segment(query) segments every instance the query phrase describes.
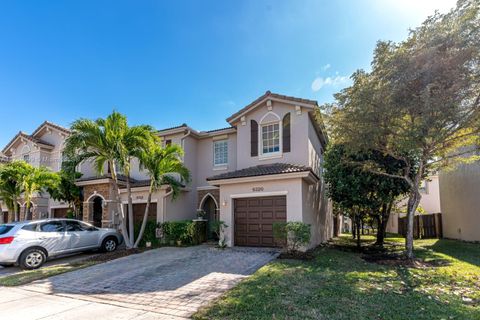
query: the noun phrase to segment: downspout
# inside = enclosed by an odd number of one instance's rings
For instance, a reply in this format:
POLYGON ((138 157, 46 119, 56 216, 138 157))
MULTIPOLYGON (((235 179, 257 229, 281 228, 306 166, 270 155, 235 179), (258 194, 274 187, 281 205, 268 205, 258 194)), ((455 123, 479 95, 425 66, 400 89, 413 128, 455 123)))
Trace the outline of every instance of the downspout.
POLYGON ((172 189, 164 195, 162 199, 162 223, 166 222, 166 216, 165 218, 166 212, 166 198, 172 194, 173 193, 173 189, 172 189))
MULTIPOLYGON (((184 148, 184 144, 185 138, 186 138, 191 135, 191 130, 187 130, 187 132, 182 136, 181 141, 181 146, 182 150, 186 150, 184 148)), ((184 159, 184 154, 182 157, 182 163, 184 159)))

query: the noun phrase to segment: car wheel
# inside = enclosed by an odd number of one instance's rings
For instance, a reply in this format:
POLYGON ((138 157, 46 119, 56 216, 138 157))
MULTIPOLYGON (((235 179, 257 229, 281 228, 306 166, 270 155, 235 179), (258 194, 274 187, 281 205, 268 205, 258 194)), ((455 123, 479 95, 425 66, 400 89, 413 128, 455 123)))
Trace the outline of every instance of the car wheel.
POLYGON ((31 270, 36 269, 40 267, 45 263, 46 259, 46 255, 43 250, 36 248, 31 248, 33 249, 28 249, 22 253, 19 260, 19 264, 21 268, 27 270, 31 270))
POLYGON ((109 238, 104 239, 102 243, 102 248, 101 246, 102 251, 107 252, 112 252, 116 250, 117 249, 118 241, 116 238, 112 237, 107 237, 109 238))

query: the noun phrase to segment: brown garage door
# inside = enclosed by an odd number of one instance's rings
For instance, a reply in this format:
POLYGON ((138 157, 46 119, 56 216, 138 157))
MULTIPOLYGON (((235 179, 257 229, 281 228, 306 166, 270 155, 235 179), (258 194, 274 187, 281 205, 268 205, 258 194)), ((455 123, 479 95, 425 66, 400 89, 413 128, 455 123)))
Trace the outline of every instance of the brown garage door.
POLYGON ((279 245, 274 241, 273 234, 273 222, 286 222, 286 196, 277 196, 273 197, 266 197, 234 199, 234 214, 235 218, 234 237, 234 244, 238 246, 263 246, 270 247, 279 245))
POLYGON ((52 213, 53 218, 66 218, 69 208, 56 208, 52 210, 53 215, 52 213))
MULTIPOLYGON (((138 223, 142 223, 146 206, 146 203, 134 203, 133 206, 134 223, 136 224, 138 223)), ((147 220, 151 220, 156 221, 157 215, 157 203, 150 203, 149 212, 147 219, 147 220)), ((128 226, 128 205, 125 205, 125 212, 127 213, 127 217, 126 222, 128 226)))

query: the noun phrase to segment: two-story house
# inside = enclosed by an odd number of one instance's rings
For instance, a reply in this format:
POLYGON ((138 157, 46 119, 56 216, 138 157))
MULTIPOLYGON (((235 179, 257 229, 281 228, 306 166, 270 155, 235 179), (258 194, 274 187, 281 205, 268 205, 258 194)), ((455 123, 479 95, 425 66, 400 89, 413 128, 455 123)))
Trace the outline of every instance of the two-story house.
MULTIPOLYGON (((205 209, 209 220, 222 219, 228 226, 225 231, 227 246, 274 246, 272 224, 277 221, 300 221, 311 224, 312 232, 311 247, 330 239, 333 233, 333 220, 322 177, 322 160, 327 138, 321 124, 317 118, 318 106, 316 101, 285 96, 268 92, 228 118, 229 127, 210 131, 197 131, 185 124, 157 131, 163 144, 178 144, 185 150, 184 162, 191 172, 192 180, 183 190, 177 199, 172 199, 170 190, 165 187, 155 192, 152 198, 152 208, 150 218, 159 222, 195 218, 197 209, 205 209)), ((88 162, 78 166, 83 175, 76 183, 83 188, 84 205, 83 210, 83 219, 99 226, 119 226, 118 206, 113 199, 112 182, 107 173, 99 177, 88 162)), ((44 163, 56 171, 58 167, 50 163, 56 154, 60 159, 64 139, 68 134, 68 130, 46 122, 31 135, 20 133, 4 148, 4 153, 11 158, 23 159, 40 164, 44 163), (31 154, 32 150, 47 156, 44 162, 31 154), (49 129, 52 135, 58 135, 63 141, 54 141, 52 137, 46 138, 49 129), (24 149, 27 144, 30 149, 24 149)), ((148 190, 148 176, 138 167, 138 161, 132 164, 132 194, 135 218, 143 216, 148 190)), ((50 200, 45 206, 37 205, 39 212, 45 212, 51 217, 63 214, 58 204, 50 200)), ((122 201, 126 207, 127 199, 126 190, 122 189, 122 201)), ((125 187, 124 178, 120 178, 121 187, 125 187)))

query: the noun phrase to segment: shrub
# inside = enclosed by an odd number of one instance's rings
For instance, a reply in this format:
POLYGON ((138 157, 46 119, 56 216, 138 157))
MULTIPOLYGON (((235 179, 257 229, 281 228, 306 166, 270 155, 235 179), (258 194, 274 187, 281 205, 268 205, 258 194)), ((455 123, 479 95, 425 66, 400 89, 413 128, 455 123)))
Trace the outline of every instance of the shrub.
POLYGON ((168 241, 173 241, 175 242, 180 241, 185 244, 198 244, 205 240, 206 229, 206 224, 188 220, 186 221, 170 221, 162 223, 160 227, 162 228, 163 234, 164 239, 168 241))
POLYGON ((74 219, 76 216, 74 211, 69 209, 66 214, 66 218, 69 219, 74 219))
MULTIPOLYGON (((152 246, 159 246, 160 242, 158 238, 156 236, 157 223, 153 220, 147 220, 143 236, 139 244, 139 247, 144 247, 146 246, 146 242, 151 242, 152 246)), ((134 227, 135 238, 137 238, 141 227, 141 223, 136 223, 134 227)))
POLYGON ((310 225, 302 222, 276 222, 273 226, 273 231, 275 239, 282 242, 285 249, 289 252, 293 252, 298 251, 300 247, 306 245, 310 242, 311 236, 311 230, 310 225))

